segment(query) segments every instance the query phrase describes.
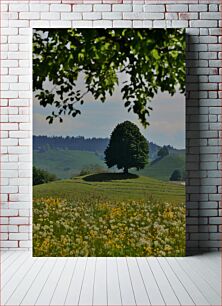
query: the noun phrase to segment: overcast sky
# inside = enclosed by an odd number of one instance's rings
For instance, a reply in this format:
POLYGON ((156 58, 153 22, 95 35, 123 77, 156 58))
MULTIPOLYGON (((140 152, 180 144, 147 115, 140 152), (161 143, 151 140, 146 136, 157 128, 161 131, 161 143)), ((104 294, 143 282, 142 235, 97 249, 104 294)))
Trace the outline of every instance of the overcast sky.
MULTIPOLYGON (((44 108, 40 106, 38 101, 34 98, 33 117, 33 135, 64 136, 106 137, 109 137, 113 129, 117 124, 126 120, 130 120, 139 126, 142 133, 148 140, 160 145, 169 144, 177 148, 185 148, 185 98, 183 94, 177 93, 172 97, 165 93, 158 93, 153 99, 151 103, 152 109, 149 120, 150 124, 149 128, 144 129, 139 122, 136 115, 132 112, 128 113, 121 98, 121 87, 117 87, 112 97, 108 97, 105 103, 98 101, 94 101, 91 96, 85 96, 85 103, 79 107, 82 113, 74 118, 68 115, 64 117, 63 124, 56 121, 53 124, 49 125, 45 118, 51 113, 50 107, 44 108)), ((84 91, 84 84, 83 80, 80 80, 77 86, 84 91)), ((125 77, 120 77, 120 84, 124 78, 125 77)))

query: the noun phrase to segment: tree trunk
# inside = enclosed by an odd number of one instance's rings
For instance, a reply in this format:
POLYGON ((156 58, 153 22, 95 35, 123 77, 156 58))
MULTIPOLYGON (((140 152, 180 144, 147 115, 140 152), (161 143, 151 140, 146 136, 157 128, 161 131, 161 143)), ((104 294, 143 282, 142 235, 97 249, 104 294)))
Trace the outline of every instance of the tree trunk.
POLYGON ((128 168, 126 167, 124 167, 124 174, 128 174, 128 168))

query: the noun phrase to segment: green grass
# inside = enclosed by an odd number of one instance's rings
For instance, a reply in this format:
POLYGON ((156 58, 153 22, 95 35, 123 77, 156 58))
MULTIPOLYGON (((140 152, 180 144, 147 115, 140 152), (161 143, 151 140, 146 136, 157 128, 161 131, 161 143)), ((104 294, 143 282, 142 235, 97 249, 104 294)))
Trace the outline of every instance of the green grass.
POLYGON ((185 202, 185 188, 184 186, 162 181, 148 177, 142 176, 140 177, 124 179, 116 177, 117 174, 107 173, 103 182, 101 179, 87 180, 87 176, 83 177, 77 177, 71 180, 64 180, 52 182, 51 183, 34 186, 33 193, 34 198, 47 197, 57 197, 69 200, 86 200, 90 197, 94 199, 121 200, 126 200, 147 199, 154 198, 160 200, 176 203, 177 202, 185 202), (111 175, 115 175, 114 179, 111 175))
POLYGON ((33 160, 35 167, 43 169, 55 174, 59 178, 66 179, 64 178, 69 178, 74 175, 78 175, 83 168, 88 165, 96 164, 102 167, 106 167, 103 161, 97 154, 93 152, 73 150, 49 150, 45 152, 41 152, 34 151, 33 156, 33 160))
POLYGON ((183 151, 182 153, 176 154, 172 154, 163 158, 155 163, 155 162, 148 165, 142 170, 138 172, 133 171, 133 173, 137 173, 140 175, 147 176, 159 179, 166 181, 168 181, 171 175, 175 169, 180 169, 182 173, 183 172, 185 168, 185 155, 183 151))

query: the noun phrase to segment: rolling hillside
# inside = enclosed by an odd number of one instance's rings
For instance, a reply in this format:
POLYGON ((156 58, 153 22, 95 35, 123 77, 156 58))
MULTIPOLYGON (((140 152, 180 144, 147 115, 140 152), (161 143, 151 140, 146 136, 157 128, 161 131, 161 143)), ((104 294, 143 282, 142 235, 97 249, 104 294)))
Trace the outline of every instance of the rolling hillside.
POLYGON ((82 169, 84 167, 88 165, 98 165, 102 167, 106 167, 101 156, 97 153, 84 151, 74 150, 56 150, 50 149, 44 152, 34 151, 33 156, 33 164, 37 167, 48 171, 51 173, 55 173, 57 177, 62 179, 67 178, 78 175, 82 169))
POLYGON ((85 179, 85 177, 77 177, 72 180, 64 180, 52 182, 47 184, 37 185, 33 187, 33 194, 34 198, 49 197, 55 197, 64 198, 72 200, 83 200, 88 198, 114 200, 137 199, 148 199, 151 197, 166 201, 177 202, 179 201, 184 202, 185 198, 185 191, 184 186, 158 180, 143 176, 129 179, 116 179, 112 180, 113 173, 103 174, 112 178, 109 180, 101 181, 100 179, 96 179, 97 175, 95 175, 95 181, 85 179))
POLYGON ((185 154, 186 153, 183 152, 176 154, 171 154, 157 161, 158 162, 151 163, 144 168, 144 169, 137 172, 134 171, 134 173, 139 173, 140 175, 147 176, 159 179, 166 181, 168 181, 172 173, 175 169, 178 169, 183 173, 185 169, 185 154))

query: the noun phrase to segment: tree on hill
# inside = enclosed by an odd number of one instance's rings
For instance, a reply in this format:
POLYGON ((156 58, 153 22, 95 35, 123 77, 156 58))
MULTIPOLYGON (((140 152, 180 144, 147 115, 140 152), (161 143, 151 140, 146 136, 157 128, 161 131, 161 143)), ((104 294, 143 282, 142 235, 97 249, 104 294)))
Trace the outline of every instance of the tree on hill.
POLYGON ((83 104, 85 95, 90 94, 96 100, 105 102, 107 95, 112 95, 115 88, 119 83, 118 75, 119 71, 126 74, 128 80, 122 84, 121 90, 122 94, 121 100, 123 100, 127 109, 137 114, 142 124, 147 127, 149 114, 152 109, 149 103, 159 90, 174 95, 177 87, 183 94, 185 90, 185 31, 180 29, 91 29, 68 29, 43 29, 34 31, 33 38, 33 88, 36 97, 44 108, 48 105, 53 106, 53 112, 46 118, 51 124, 56 117, 62 122, 62 116, 68 114, 74 117, 81 113, 77 104, 83 104), (76 87, 77 80, 83 72, 86 91, 76 87), (44 88, 45 81, 50 82, 51 88, 44 88))
POLYGON ((146 139, 140 132, 139 128, 134 124, 129 121, 125 121, 125 122, 118 124, 114 129, 111 135, 110 141, 105 151, 105 161, 109 169, 110 168, 116 165, 118 169, 124 169, 124 173, 127 174, 130 168, 143 169, 148 162, 148 143, 146 139))
POLYGON ((43 184, 46 183, 57 180, 57 179, 56 175, 52 174, 45 170, 37 168, 34 165, 33 168, 33 185, 43 184))
POLYGON ((182 179, 182 175, 180 170, 179 169, 175 169, 177 170, 174 170, 170 177, 170 181, 181 181, 182 179))
POLYGON ((169 150, 167 146, 164 146, 160 148, 157 154, 158 156, 158 157, 162 158, 168 155, 169 155, 169 150))

